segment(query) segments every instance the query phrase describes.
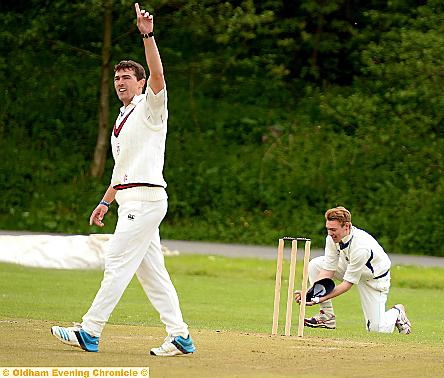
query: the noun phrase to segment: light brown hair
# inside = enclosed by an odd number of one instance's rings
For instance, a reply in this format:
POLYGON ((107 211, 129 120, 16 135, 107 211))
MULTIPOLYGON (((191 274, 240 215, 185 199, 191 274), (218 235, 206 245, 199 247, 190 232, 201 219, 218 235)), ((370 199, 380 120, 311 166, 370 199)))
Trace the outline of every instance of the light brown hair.
POLYGON ((325 219, 328 221, 333 221, 338 220, 342 227, 343 226, 347 223, 351 223, 351 215, 350 211, 345 208, 346 207, 339 206, 338 207, 332 208, 326 211, 325 215, 325 219))

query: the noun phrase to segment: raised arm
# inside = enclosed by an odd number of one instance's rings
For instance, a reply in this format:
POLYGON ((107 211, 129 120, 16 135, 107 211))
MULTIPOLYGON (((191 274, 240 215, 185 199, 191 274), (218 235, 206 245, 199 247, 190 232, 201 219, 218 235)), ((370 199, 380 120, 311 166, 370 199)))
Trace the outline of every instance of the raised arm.
POLYGON ((143 42, 145 51, 145 55, 149 71, 149 75, 148 84, 155 94, 161 91, 165 87, 165 83, 162 63, 158 49, 153 35, 152 35, 154 26, 153 21, 153 16, 147 11, 141 10, 138 3, 135 3, 135 7, 137 18, 137 26, 141 34, 146 35, 143 39, 143 42))

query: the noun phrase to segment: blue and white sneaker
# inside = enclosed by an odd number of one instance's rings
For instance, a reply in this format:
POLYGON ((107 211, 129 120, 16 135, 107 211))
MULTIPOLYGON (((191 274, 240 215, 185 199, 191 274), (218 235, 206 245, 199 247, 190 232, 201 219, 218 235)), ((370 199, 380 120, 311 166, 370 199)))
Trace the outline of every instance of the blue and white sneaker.
POLYGON ((186 339, 181 336, 171 337, 173 336, 168 336, 160 347, 156 348, 152 348, 150 352, 151 355, 160 356, 171 356, 187 354, 194 353, 196 349, 190 336, 189 335, 186 339))
POLYGON ((82 329, 80 325, 76 325, 72 327, 65 327, 55 326, 51 327, 51 333, 60 341, 65 344, 72 346, 77 347, 89 352, 98 352, 99 337, 95 337, 91 336, 82 329))

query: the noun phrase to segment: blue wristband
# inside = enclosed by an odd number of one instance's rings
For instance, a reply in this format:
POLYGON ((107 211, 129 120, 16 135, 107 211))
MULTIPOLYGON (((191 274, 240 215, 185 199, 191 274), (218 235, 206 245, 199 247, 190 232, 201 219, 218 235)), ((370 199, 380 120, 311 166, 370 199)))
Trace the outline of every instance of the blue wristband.
POLYGON ((103 200, 99 202, 99 205, 104 205, 108 207, 108 208, 110 207, 110 203, 104 200, 103 200))

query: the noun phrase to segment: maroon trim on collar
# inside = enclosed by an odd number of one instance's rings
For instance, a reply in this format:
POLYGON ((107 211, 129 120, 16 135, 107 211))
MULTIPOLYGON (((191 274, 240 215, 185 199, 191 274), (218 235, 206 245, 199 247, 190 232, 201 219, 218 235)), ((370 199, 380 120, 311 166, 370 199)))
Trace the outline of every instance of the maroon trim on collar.
POLYGON ((120 126, 116 127, 116 123, 115 123, 113 128, 114 136, 117 138, 119 135, 123 126, 126 122, 128 118, 134 110, 136 108, 134 107, 125 117, 119 125, 120 126))
POLYGON ((119 184, 112 187, 116 190, 121 190, 136 187, 163 187, 163 186, 155 184, 143 183, 130 183, 126 184, 119 184))

